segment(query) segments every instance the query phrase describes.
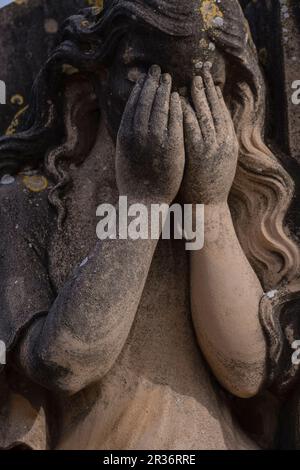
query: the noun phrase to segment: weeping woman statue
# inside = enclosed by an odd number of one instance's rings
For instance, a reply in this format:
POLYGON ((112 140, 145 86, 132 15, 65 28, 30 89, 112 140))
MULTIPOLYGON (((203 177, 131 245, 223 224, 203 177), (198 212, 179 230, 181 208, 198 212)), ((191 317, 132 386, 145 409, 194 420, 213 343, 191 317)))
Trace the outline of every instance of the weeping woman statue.
POLYGON ((0 245, 0 338, 7 347, 7 360, 1 371, 1 419, 0 442, 1 448, 24 447, 42 449, 254 449, 260 446, 239 424, 230 406, 232 396, 245 400, 260 395, 265 389, 287 390, 296 379, 298 366, 292 364, 291 344, 297 331, 293 315, 283 322, 284 313, 299 293, 299 248, 284 222, 293 194, 293 181, 263 141, 265 121, 265 86, 246 21, 237 0, 106 0, 102 9, 89 8, 66 20, 59 44, 36 78, 26 119, 16 134, 0 138, 0 167, 3 177, 0 187, 1 240, 0 245), (96 208, 101 203, 117 204, 120 195, 126 195, 129 203, 142 203, 150 208, 153 203, 205 204, 205 247, 188 253, 182 240, 99 240, 96 236, 96 208))

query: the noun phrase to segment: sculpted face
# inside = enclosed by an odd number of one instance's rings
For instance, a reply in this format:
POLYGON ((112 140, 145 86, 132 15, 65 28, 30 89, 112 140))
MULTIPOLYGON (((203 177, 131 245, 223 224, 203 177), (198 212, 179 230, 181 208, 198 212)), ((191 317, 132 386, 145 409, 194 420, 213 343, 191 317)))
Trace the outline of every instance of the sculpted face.
POLYGON ((201 73, 201 65, 209 61, 212 65, 212 73, 215 83, 223 89, 226 77, 225 66, 225 61, 222 56, 215 48, 214 44, 200 35, 198 37, 192 36, 187 38, 173 37, 160 32, 135 29, 127 34, 125 38, 121 41, 113 60, 108 69, 102 93, 102 108, 104 107, 109 127, 115 137, 116 137, 127 100, 137 80, 154 64, 160 65, 162 73, 169 73, 173 80, 173 91, 177 91, 181 94, 186 94, 190 88, 192 78, 197 74, 201 73))
MULTIPOLYGON (((135 83, 142 74, 147 73, 150 67, 155 64, 159 65, 163 73, 169 73, 173 80, 173 91, 178 91, 182 94, 189 89, 193 76, 200 73, 202 64, 209 61, 212 65, 212 74, 216 84, 223 88, 225 81, 225 62, 221 54, 217 51, 213 42, 208 38, 207 31, 212 25, 216 18, 222 21, 223 14, 219 9, 216 2, 211 2, 195 0, 169 0, 165 2, 158 0, 134 0, 122 2, 131 13, 131 17, 136 18, 134 12, 142 5, 146 9, 144 14, 145 22, 141 21, 129 20, 130 24, 127 34, 121 39, 105 76, 101 78, 102 84, 100 92, 102 109, 104 109, 110 130, 115 138, 117 134, 126 102, 135 83)), ((107 2, 108 9, 112 6, 113 2, 107 2)))

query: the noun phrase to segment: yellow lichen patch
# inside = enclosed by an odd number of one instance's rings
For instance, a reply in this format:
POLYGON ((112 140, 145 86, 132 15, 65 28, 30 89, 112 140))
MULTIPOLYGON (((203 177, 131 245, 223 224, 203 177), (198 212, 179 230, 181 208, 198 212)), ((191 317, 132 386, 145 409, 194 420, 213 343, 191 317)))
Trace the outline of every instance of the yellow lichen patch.
POLYGON ((79 73, 79 71, 78 69, 74 67, 69 64, 63 64, 62 68, 62 72, 67 75, 72 75, 78 73, 79 73))
POLYGON ((82 20, 80 24, 82 26, 80 27, 87 28, 91 25, 90 24, 88 20, 82 20))
POLYGON ((6 131, 5 134, 7 136, 13 135, 16 131, 17 128, 19 124, 19 117, 27 110, 28 106, 25 106, 25 107, 18 111, 14 117, 12 121, 6 131))
POLYGON ((18 4, 16 5, 21 5, 29 3, 28 2, 28 0, 14 0, 14 3, 18 4))
POLYGON ((15 104, 20 106, 24 104, 24 99, 22 95, 18 94, 15 95, 13 95, 10 100, 11 104, 12 104, 16 105, 15 104))
POLYGON ((34 175, 30 176, 24 176, 23 178, 23 182, 26 188, 33 192, 40 192, 44 190, 48 187, 48 181, 44 176, 38 175, 34 175))
POLYGON ((207 43, 206 39, 202 38, 199 42, 199 47, 202 49, 207 49, 208 47, 208 41, 207 43))
POLYGON ((46 33, 51 34, 55 34, 58 32, 59 28, 58 22, 53 18, 47 18, 44 23, 44 28, 46 33))
POLYGON ((216 2, 216 0, 201 0, 199 10, 202 17, 203 18, 204 26, 206 29, 210 28, 214 25, 214 21, 218 18, 223 18, 223 14, 216 2))
POLYGON ((261 48, 259 51, 259 60, 262 65, 266 66, 268 61, 268 53, 266 48, 261 48))
POLYGON ((103 10, 104 4, 104 0, 87 0, 87 4, 91 6, 97 7, 99 9, 99 13, 103 10))

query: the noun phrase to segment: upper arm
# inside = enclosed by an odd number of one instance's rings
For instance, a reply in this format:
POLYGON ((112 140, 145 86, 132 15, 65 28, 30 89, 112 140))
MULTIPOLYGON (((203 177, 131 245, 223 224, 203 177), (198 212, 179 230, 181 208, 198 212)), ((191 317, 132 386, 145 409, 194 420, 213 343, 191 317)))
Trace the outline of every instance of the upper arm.
POLYGON ((3 191, 0 184, 0 340, 4 341, 8 354, 7 367, 13 366, 30 379, 48 389, 61 392, 74 393, 82 388, 93 379, 96 373, 94 369, 99 364, 93 365, 86 358, 90 356, 91 346, 76 339, 65 325, 61 324, 56 328, 56 315, 52 308, 55 304, 56 294, 52 291, 51 282, 48 274, 47 237, 44 232, 51 229, 51 218, 47 219, 47 211, 42 200, 37 200, 34 195, 24 193, 22 186, 3 191), (66 354, 66 345, 70 345, 69 354, 66 354))
POLYGON ((0 188, 0 309, 0 338, 5 344, 8 352, 12 349, 21 333, 34 319, 42 313, 48 311, 53 301, 53 293, 47 271, 45 249, 39 242, 38 232, 45 221, 38 220, 38 206, 34 211, 34 216, 31 220, 30 203, 22 189, 15 182, 12 188, 0 188))

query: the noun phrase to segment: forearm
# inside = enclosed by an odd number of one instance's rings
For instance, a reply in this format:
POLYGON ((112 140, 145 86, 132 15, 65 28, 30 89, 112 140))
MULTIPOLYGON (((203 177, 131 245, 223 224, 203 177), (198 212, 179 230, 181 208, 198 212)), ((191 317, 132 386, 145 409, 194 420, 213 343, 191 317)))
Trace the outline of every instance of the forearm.
POLYGON ((60 387, 63 389, 62 382, 68 382, 66 386, 72 388, 72 380, 75 389, 80 388, 92 380, 100 379, 114 363, 125 343, 133 323, 155 249, 158 240, 107 240, 97 242, 86 263, 77 269, 59 293, 56 300, 47 316, 31 329, 22 347, 21 356, 29 373, 34 374, 36 380, 45 385, 52 372, 58 371, 57 377, 52 377, 53 381, 61 381, 60 387))
POLYGON ((234 229, 228 204, 213 206, 206 206, 205 213, 205 247, 200 251, 191 253, 191 295, 193 319, 198 340, 202 350, 219 381, 230 391, 236 395, 245 397, 255 395, 262 384, 265 371, 266 344, 259 320, 259 305, 263 292, 259 280, 250 265, 241 248, 234 229))

